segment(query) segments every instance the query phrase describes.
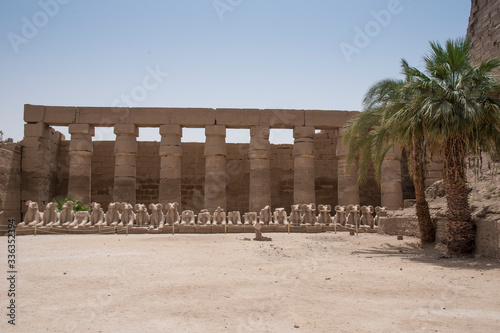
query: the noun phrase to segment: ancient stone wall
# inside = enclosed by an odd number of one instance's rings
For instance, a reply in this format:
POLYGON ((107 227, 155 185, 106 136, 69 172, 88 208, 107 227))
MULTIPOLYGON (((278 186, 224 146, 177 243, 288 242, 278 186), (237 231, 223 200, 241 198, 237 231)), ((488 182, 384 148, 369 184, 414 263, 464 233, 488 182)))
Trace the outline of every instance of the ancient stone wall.
POLYGON ((6 226, 8 223, 8 219, 15 218, 18 222, 21 218, 21 200, 20 196, 21 180, 21 148, 18 144, 12 143, 0 143, 0 212, 4 211, 0 216, 0 226, 6 226))
MULTIPOLYGON (((323 130, 315 134, 314 142, 315 150, 315 178, 316 200, 316 204, 329 204, 333 206, 338 204, 337 196, 338 178, 337 171, 338 165, 338 161, 335 150, 337 145, 337 131, 331 130, 323 130)), ((288 212, 290 208, 289 206, 285 206, 288 212)))
POLYGON ((393 154, 384 162, 382 186, 378 186, 372 175, 366 184, 358 186, 354 168, 349 176, 344 173, 347 152, 339 140, 339 129, 357 112, 306 110, 136 108, 98 108, 25 105, 25 138, 23 142, 23 185, 22 200, 36 200, 42 208, 55 196, 63 197, 69 195, 86 203, 97 201, 105 207, 111 201, 125 201, 131 203, 179 202, 182 210, 188 209, 197 212, 204 207, 213 212, 219 205, 227 211, 258 211, 266 205, 289 210, 291 205, 309 203, 337 205, 360 204, 383 205, 393 209, 401 208, 403 200, 399 154, 393 154), (269 141, 270 131, 275 128, 285 128, 293 131, 294 143, 290 145, 271 145, 269 141), (205 143, 185 144, 181 142, 182 128, 205 128, 205 143), (250 129, 250 144, 226 144, 226 131, 230 129, 250 129), (96 126, 112 126, 117 139, 113 142, 93 141, 96 126), (140 127, 155 127, 159 129, 159 142, 137 142, 140 127), (71 140, 60 143, 60 134, 52 130, 51 126, 68 126, 71 140))
POLYGON ((25 138, 21 141, 22 149, 22 167, 21 196, 23 201, 22 208, 24 213, 26 210, 25 201, 29 198, 37 198, 40 209, 44 209, 46 203, 51 201, 56 194, 57 186, 62 180, 62 175, 59 167, 63 169, 68 165, 65 159, 60 166, 60 143, 64 136, 46 124, 42 123, 29 123, 25 125, 25 138))
POLYGON ((479 62, 484 59, 494 57, 500 57, 500 0, 472 0, 471 7, 471 11, 467 33, 467 37, 471 40, 472 52, 476 61, 479 62))
MULTIPOLYGON (((316 203, 337 205, 337 160, 335 156, 336 138, 336 131, 331 130, 318 132, 315 136, 315 173, 316 203)), ((182 143, 182 158, 181 209, 193 210, 197 213, 204 208, 204 190, 205 170, 204 143, 182 143)), ((249 210, 249 171, 248 144, 227 144, 227 156, 226 169, 228 182, 227 187, 227 202, 228 210, 237 210, 244 213, 249 210)), ((293 145, 287 144, 271 145, 271 208, 285 207, 288 212, 293 202, 294 180, 294 170, 293 145)), ((138 142, 136 198, 138 202, 147 204, 159 202, 159 185, 160 169, 159 142, 138 142)), ((115 161, 113 154, 114 142, 110 141, 93 141, 91 198, 105 207, 112 201, 115 161)), ((60 143, 59 166, 59 173, 56 196, 63 197, 67 195, 69 171, 68 165, 69 155, 69 141, 64 141, 60 143)), ((368 185, 363 185, 364 202, 376 205, 380 203, 380 190, 373 179, 368 185)))

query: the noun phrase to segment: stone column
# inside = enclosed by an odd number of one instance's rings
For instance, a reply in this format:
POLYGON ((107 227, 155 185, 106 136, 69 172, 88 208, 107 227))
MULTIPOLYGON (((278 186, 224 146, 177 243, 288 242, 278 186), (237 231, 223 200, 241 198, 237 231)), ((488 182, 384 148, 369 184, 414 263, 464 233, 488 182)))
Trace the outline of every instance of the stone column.
POLYGON ((267 205, 271 205, 271 193, 270 152, 270 147, 269 138, 270 128, 267 126, 252 126, 250 130, 251 138, 249 149, 250 175, 249 206, 249 212, 258 212, 267 205))
POLYGON ((402 186, 401 163, 401 151, 394 149, 390 149, 387 153, 382 165, 381 182, 381 205, 385 206, 389 209, 398 209, 403 207, 403 191, 402 186))
POLYGON ((298 126, 294 128, 294 146, 293 150, 294 160, 294 204, 304 204, 315 203, 315 176, 314 171, 315 167, 314 162, 314 144, 315 128, 311 126, 298 126))
POLYGON ((92 136, 94 136, 94 127, 87 124, 69 124, 69 132, 71 135, 71 139, 69 147, 69 166, 68 189, 68 196, 81 201, 84 204, 89 204, 91 201, 91 162, 93 151, 92 136))
POLYGON ((206 141, 204 150, 205 160, 205 208, 212 212, 219 206, 222 208, 226 209, 226 188, 227 184, 226 163, 226 157, 227 153, 225 140, 226 132, 225 126, 221 125, 207 125, 205 127, 206 141))
POLYGON ((114 128, 114 132, 116 136, 115 148, 114 152, 115 158, 115 169, 114 182, 113 201, 131 203, 133 206, 136 202, 136 167, 137 145, 136 137, 138 136, 138 129, 136 125, 132 124, 117 124, 114 128))
POLYGON ((52 200, 54 196, 54 188, 51 184, 55 183, 59 174, 58 164, 59 152, 59 147, 62 136, 60 133, 55 131, 45 123, 41 122, 25 124, 25 136, 21 143, 22 148, 21 165, 22 170, 21 189, 21 198, 22 202, 21 207, 24 213, 26 209, 25 201, 36 201, 39 205, 40 210, 44 209, 46 204, 52 200))
POLYGON ((346 160, 348 149, 343 146, 342 142, 341 131, 339 128, 337 136, 337 148, 336 152, 338 160, 338 204, 344 206, 351 204, 359 204, 359 186, 357 180, 357 175, 358 171, 357 166, 354 162, 351 166, 349 174, 346 174, 346 160))
POLYGON ((161 165, 160 174, 159 199, 161 204, 176 202, 181 204, 181 167, 182 147, 181 145, 182 129, 180 125, 160 125, 160 131, 161 137, 160 150, 161 165))

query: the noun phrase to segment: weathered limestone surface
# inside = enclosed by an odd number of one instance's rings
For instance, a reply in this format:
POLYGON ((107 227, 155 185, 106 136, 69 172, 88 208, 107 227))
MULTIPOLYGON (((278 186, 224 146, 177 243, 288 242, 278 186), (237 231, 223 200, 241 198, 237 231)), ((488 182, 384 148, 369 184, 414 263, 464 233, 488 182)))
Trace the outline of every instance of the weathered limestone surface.
POLYGON ((139 107, 135 108, 119 107, 102 107, 46 106, 25 104, 25 121, 30 123, 43 122, 56 126, 67 126, 72 123, 87 124, 95 127, 102 126, 113 126, 117 124, 132 124, 145 127, 155 127, 165 124, 179 125, 183 127, 201 127, 212 124, 222 125, 228 128, 249 128, 253 126, 269 126, 273 128, 293 128, 297 126, 310 126, 320 129, 336 129, 340 127, 357 112, 353 111, 301 110, 273 109, 238 109, 186 108, 149 108, 139 107))
POLYGON ((227 152, 225 140, 226 130, 225 126, 219 125, 207 125, 205 127, 206 141, 204 149, 205 161, 205 188, 204 207, 211 212, 215 210, 219 206, 226 211, 226 188, 227 184, 226 159, 227 152))
POLYGON ((84 204, 90 204, 91 200, 91 163, 93 150, 92 137, 94 134, 94 128, 87 124, 70 124, 69 128, 69 132, 71 135, 71 139, 69 147, 69 167, 68 190, 68 195, 80 201, 84 204))
POLYGON ((311 126, 298 126, 294 128, 294 145, 293 149, 294 161, 294 203, 302 204, 315 202, 314 152, 314 144, 315 128, 311 126))
MULTIPOLYGON (((338 185, 337 178, 337 174, 338 160, 335 154, 337 138, 337 130, 322 130, 318 133, 315 133, 314 141, 315 171, 314 169, 315 181, 315 188, 316 202, 320 204, 323 203, 327 203, 334 206, 338 203, 337 192, 338 185)), ((275 207, 287 207, 290 205, 284 205, 282 206, 272 206, 275 207)))
POLYGON ((476 243, 476 255, 492 258, 500 259, 500 221, 483 220, 479 221, 476 221, 476 227, 477 229, 475 245, 476 243))
POLYGON ((182 166, 181 162, 182 154, 182 147, 181 143, 182 129, 179 125, 162 125, 160 128, 160 133, 162 137, 160 147, 161 168, 160 171, 159 198, 160 202, 164 203, 175 202, 181 203, 181 170, 182 166))
POLYGON ((442 175, 443 169, 443 163, 441 159, 439 157, 433 156, 433 160, 428 163, 425 164, 425 184, 426 188, 430 186, 436 182, 437 181, 443 179, 442 175))
MULTIPOLYGON (((500 5, 498 0, 472 0, 471 5, 471 11, 469 20, 469 24, 467 32, 467 36, 471 41, 471 50, 474 56, 475 60, 478 64, 485 59, 495 57, 500 57, 500 5)), ((500 70, 496 72, 500 76, 500 70)))
POLYGON ((133 205, 136 203, 136 167, 137 145, 136 138, 138 135, 138 128, 133 124, 120 124, 114 126, 114 132, 116 135, 115 148, 114 150, 115 160, 114 188, 113 193, 113 201, 120 202, 127 202, 133 205))
MULTIPOLYGON (((38 202, 42 210, 47 202, 51 201, 54 196, 56 187, 60 177, 58 160, 59 146, 62 137, 61 133, 57 132, 46 124, 41 122, 25 124, 25 138, 21 141, 22 151, 22 159, 21 166, 22 170, 21 199, 24 203, 29 200, 38 202)), ((24 213, 26 210, 26 205, 21 205, 24 213)), ((69 165, 69 160, 65 160, 63 164, 69 165)))
POLYGON ((338 204, 344 206, 351 204, 360 202, 359 188, 357 180, 357 167, 354 163, 350 169, 350 173, 346 175, 346 159, 348 150, 344 147, 342 143, 342 139, 339 132, 339 136, 337 140, 337 146, 336 153, 338 160, 338 204))
MULTIPOLYGON (((77 177, 70 177, 70 173, 83 177, 79 182, 87 184, 85 178, 90 160, 91 180, 90 194, 92 199, 105 205, 117 201, 137 202, 146 204, 172 201, 179 202, 183 210, 191 210, 196 213, 205 207, 214 210, 218 205, 229 211, 260 211, 265 204, 274 207, 288 207, 295 202, 336 205, 342 202, 342 190, 347 182, 337 181, 342 164, 336 156, 337 128, 356 112, 309 110, 157 108, 62 107, 25 105, 25 119, 30 126, 48 121, 50 125, 71 125, 72 142, 65 141, 60 144, 53 157, 55 168, 51 176, 58 175, 57 181, 50 180, 49 192, 58 196, 73 195, 87 186, 68 184, 77 182, 77 177), (75 148, 79 141, 88 143, 92 141, 88 133, 80 133, 82 126, 89 130, 96 126, 111 126, 115 126, 116 142, 92 142, 93 153, 89 159, 90 148, 75 148), (252 128, 251 144, 225 144, 225 128, 252 128), (268 140, 270 128, 294 129, 295 145, 270 145, 268 140), (181 143, 182 127, 206 127, 207 143, 181 143), (140 126, 160 127, 161 142, 136 142, 137 131, 140 126), (265 134, 258 132, 264 127, 265 134)), ((345 200, 345 204, 380 205, 380 190, 372 180, 358 189, 354 176, 354 191, 347 191, 352 197, 345 200)), ((28 136, 25 143, 31 143, 28 136)), ((44 168, 37 168, 38 173, 44 168)))
POLYGON ((385 206, 389 209, 398 209, 403 207, 403 195, 401 171, 401 153, 393 149, 387 153, 382 165, 381 184, 381 206, 385 206))
POLYGON ((258 211, 263 207, 271 203, 271 182, 270 159, 269 127, 263 126, 253 126, 250 132, 251 138, 249 150, 250 170, 250 183, 249 206, 249 211, 258 211))
POLYGON ((0 143, 0 212, 4 211, 0 216, 0 226, 4 226, 8 225, 8 219, 13 218, 18 222, 21 221, 21 217, 20 213, 21 209, 20 204, 21 198, 20 194, 21 182, 21 148, 18 144, 12 143, 0 143))

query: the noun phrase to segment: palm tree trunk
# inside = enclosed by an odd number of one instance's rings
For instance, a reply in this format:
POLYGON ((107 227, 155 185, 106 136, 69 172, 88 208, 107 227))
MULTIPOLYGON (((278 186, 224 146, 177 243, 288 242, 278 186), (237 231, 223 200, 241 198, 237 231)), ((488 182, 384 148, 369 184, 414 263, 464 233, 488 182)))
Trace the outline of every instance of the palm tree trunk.
POLYGON ((416 212, 420 233, 420 237, 422 244, 435 242, 435 236, 436 232, 434 224, 431 219, 428 203, 425 197, 425 186, 424 161, 422 157, 422 149, 419 144, 415 144, 410 154, 411 161, 410 166, 412 169, 412 173, 415 190, 416 200, 416 212))
POLYGON ((448 230, 448 253, 451 255, 458 255, 469 254, 473 252, 475 247, 475 226, 471 218, 471 211, 469 203, 469 188, 467 184, 467 179, 465 171, 465 160, 464 153, 466 150, 465 143, 461 140, 457 138, 450 138, 445 142, 444 158, 445 162, 444 171, 444 182, 446 194, 447 206, 448 230))

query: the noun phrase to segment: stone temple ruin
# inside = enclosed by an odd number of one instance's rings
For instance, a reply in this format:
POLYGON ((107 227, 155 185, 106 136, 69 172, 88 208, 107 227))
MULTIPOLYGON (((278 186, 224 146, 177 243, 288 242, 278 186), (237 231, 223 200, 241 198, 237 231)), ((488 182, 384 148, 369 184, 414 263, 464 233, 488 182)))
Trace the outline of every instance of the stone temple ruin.
MULTIPOLYGON (((233 221, 255 214, 268 207, 269 217, 264 224, 274 221, 273 215, 289 216, 293 220, 293 205, 303 206, 317 203, 322 220, 337 205, 385 206, 389 209, 402 208, 404 199, 412 199, 413 193, 404 158, 398 153, 389 154, 384 164, 381 187, 377 185, 372 176, 365 186, 358 186, 355 167, 349 175, 344 174, 346 151, 339 138, 340 129, 357 112, 305 110, 152 108, 72 107, 25 105, 25 138, 19 145, 11 144, 9 157, 12 165, 8 186, 18 192, 17 200, 5 201, 2 208, 6 213, 1 218, 14 217, 22 221, 29 207, 28 202, 37 203, 41 212, 45 210, 54 197, 70 196, 88 204, 100 204, 103 208, 118 204, 122 215, 124 202, 138 214, 140 209, 151 214, 158 210, 155 205, 162 205, 161 211, 167 214, 167 205, 177 203, 177 214, 191 216, 192 220, 204 214, 213 217, 218 207, 233 221), (294 145, 272 145, 268 139, 272 128, 293 130, 294 145), (206 143, 181 143, 183 127, 190 128, 205 128, 206 143), (250 131, 250 144, 226 144, 226 129, 246 129, 250 131), (157 127, 159 142, 137 142, 140 127, 157 127), (116 138, 116 142, 92 140, 98 127, 113 127, 116 138), (67 126, 71 136, 68 140, 50 126, 67 126), (16 177, 15 166, 18 162, 20 176, 16 177)), ((429 166, 428 183, 440 178, 440 168, 429 166)), ((311 214, 316 216, 316 207, 311 214)))

